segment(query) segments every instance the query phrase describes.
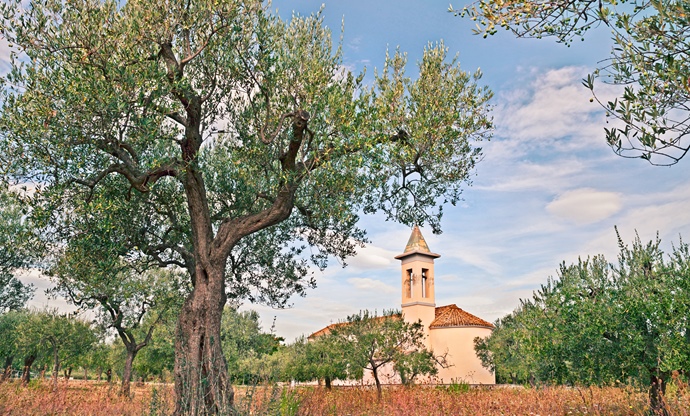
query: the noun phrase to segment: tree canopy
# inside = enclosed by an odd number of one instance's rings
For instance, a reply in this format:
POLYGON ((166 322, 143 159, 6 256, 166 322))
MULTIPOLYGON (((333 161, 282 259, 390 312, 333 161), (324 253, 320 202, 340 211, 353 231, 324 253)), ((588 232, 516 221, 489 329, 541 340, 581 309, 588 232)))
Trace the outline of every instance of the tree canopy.
POLYGON ((605 129, 606 140, 616 153, 625 157, 640 157, 654 164, 666 165, 677 163, 690 150, 690 144, 686 137, 690 132, 690 63, 689 59, 690 41, 690 4, 685 1, 608 0, 552 1, 543 0, 493 1, 480 0, 454 12, 470 17, 477 22, 476 33, 494 34, 499 27, 504 27, 520 37, 554 37, 561 42, 568 43, 585 36, 588 31, 598 26, 605 26, 611 30, 614 44, 610 58, 603 60, 603 65, 582 82, 592 92, 594 97, 606 110, 608 117, 621 122, 605 129), (597 79, 620 86, 623 92, 616 100, 600 99, 595 90, 597 79))
POLYGON ((176 348, 176 413, 215 413, 232 406, 233 396, 219 342, 222 310, 228 298, 248 298, 283 306, 289 296, 313 285, 308 266, 325 267, 328 259, 349 257, 366 236, 357 226, 359 213, 382 212, 387 218, 407 224, 428 223, 438 232, 443 204, 456 203, 481 152, 475 142, 488 137, 491 126, 487 103, 492 93, 477 84, 481 74, 464 72, 442 43, 428 44, 415 78, 405 75, 406 57, 400 50, 388 55, 370 86, 346 69, 340 46, 334 43, 319 14, 283 21, 258 0, 201 0, 160 3, 150 0, 113 1, 36 0, 25 6, 20 0, 0 4, 1 33, 13 47, 12 68, 3 80, 0 121, 0 155, 8 164, 5 174, 13 182, 34 181, 39 187, 32 212, 44 220, 46 232, 54 229, 74 212, 87 217, 104 203, 126 212, 132 224, 126 236, 130 250, 161 265, 186 268, 192 288, 179 315, 176 348))
POLYGON ((291 362, 288 368, 287 379, 302 382, 306 382, 316 380, 323 381, 327 389, 331 389, 333 380, 344 380, 348 378, 348 364, 346 357, 348 353, 339 342, 338 338, 327 335, 311 338, 301 337, 288 347, 292 350, 291 362))

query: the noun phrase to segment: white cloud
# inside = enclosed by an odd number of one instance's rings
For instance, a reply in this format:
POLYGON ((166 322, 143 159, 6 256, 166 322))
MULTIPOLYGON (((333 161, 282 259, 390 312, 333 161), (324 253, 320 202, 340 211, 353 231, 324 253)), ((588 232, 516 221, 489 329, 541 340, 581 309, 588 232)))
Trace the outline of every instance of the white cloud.
MULTIPOLYGON (((501 93, 497 96, 495 113, 496 135, 500 140, 501 153, 512 158, 523 155, 536 148, 548 148, 552 153, 569 152, 594 146, 605 148, 603 128, 606 122, 604 110, 596 103, 590 102, 591 93, 581 84, 581 80, 592 70, 584 67, 569 66, 563 68, 544 71, 528 71, 528 81, 525 87, 521 86, 501 93)), ((603 84, 598 87, 598 93, 605 99, 615 93, 615 87, 603 84)))
POLYGON ((347 46, 348 48, 354 51, 359 51, 363 41, 363 37, 362 36, 358 36, 348 41, 347 46))
MULTIPOLYGON (((509 169, 492 168, 494 174, 487 184, 479 183, 475 185, 473 189, 508 192, 519 192, 527 190, 545 190, 553 192, 564 188, 567 184, 571 183, 574 176, 580 176, 587 173, 590 164, 581 159, 570 158, 537 162, 514 160, 510 162, 509 169)), ((499 162, 493 159, 491 163, 499 162)))
POLYGON ((550 203, 546 206, 546 210, 551 214, 574 222, 581 225, 594 223, 609 217, 620 211, 622 207, 621 197, 620 193, 597 191, 599 190, 588 188, 582 188, 565 192, 559 195, 550 203))
POLYGON ((390 294, 398 292, 398 289, 392 286, 386 284, 380 281, 369 278, 350 278, 346 281, 359 290, 368 291, 376 293, 390 294))
POLYGON ((399 254, 389 250, 369 244, 368 244, 363 248, 358 248, 356 256, 347 260, 348 268, 352 267, 353 269, 360 270, 385 269, 389 267, 392 263, 395 255, 399 254))
POLYGON ((72 312, 78 309, 75 306, 69 303, 63 298, 59 297, 55 298, 46 294, 46 291, 54 287, 54 284, 45 275, 41 274, 39 270, 35 269, 19 270, 16 277, 25 284, 32 284, 36 289, 33 297, 26 305, 30 307, 40 309, 51 309, 55 308, 62 312, 72 312))
MULTIPOLYGON (((460 264, 467 267, 467 265, 475 267, 490 275, 494 275, 499 274, 502 270, 502 266, 493 259, 500 249, 494 245, 487 245, 482 242, 470 241, 464 241, 451 239, 445 234, 441 236, 432 236, 429 240, 434 241, 434 247, 438 246, 439 253, 443 258, 448 260, 455 259, 460 260, 460 264)), ((461 274, 459 270, 453 270, 451 274, 436 275, 440 279, 450 281, 458 280, 461 274)), ((443 259, 442 264, 447 261, 443 259)))

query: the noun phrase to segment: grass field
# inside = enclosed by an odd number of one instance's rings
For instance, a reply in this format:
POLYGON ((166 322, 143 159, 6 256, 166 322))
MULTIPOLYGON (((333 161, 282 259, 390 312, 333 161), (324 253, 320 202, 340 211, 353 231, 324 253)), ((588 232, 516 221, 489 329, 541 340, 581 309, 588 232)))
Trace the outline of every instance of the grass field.
MULTIPOLYGON (((492 389, 472 389, 461 386, 442 387, 420 386, 411 388, 391 387, 384 390, 383 400, 377 402, 375 390, 367 388, 337 388, 330 392, 317 387, 282 388, 277 386, 251 388, 236 387, 238 410, 243 414, 250 415, 466 415, 647 415, 647 394, 627 388, 578 388, 550 387, 534 389, 526 388, 496 387, 492 389)), ((16 383, 0 384, 0 415, 55 415, 75 416, 90 415, 169 415, 173 407, 173 394, 171 385, 133 385, 131 399, 118 397, 117 386, 105 383, 72 381, 66 384, 63 380, 57 392, 52 392, 50 382, 34 382, 25 388, 16 383)), ((690 394, 683 388, 671 387, 667 395, 668 404, 672 415, 690 415, 690 394)))

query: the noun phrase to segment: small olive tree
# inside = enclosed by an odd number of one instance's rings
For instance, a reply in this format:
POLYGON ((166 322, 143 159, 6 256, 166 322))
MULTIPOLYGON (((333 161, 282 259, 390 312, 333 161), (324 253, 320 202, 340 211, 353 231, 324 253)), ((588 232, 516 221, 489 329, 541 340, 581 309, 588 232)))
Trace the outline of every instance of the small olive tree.
POLYGON ((347 373, 350 378, 362 378, 365 371, 370 371, 376 384, 378 398, 381 399, 381 370, 386 367, 396 371, 404 382, 411 383, 417 375, 435 375, 438 371, 437 365, 445 366, 445 356, 437 356, 426 348, 424 341, 425 335, 421 322, 409 323, 405 321, 400 313, 391 311, 380 316, 365 311, 349 316, 347 320, 336 326, 323 338, 330 339, 327 344, 340 353, 329 356, 321 356, 322 361, 325 358, 344 362, 347 373))

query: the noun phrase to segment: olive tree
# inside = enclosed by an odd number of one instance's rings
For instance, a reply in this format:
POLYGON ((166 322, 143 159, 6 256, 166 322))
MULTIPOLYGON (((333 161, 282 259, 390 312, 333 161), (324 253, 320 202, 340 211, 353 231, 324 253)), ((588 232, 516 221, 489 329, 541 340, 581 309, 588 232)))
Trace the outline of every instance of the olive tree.
POLYGON ((15 359, 22 352, 18 350, 17 340, 18 336, 17 328, 24 320, 28 319, 28 311, 24 310, 12 310, 0 315, 0 359, 4 359, 2 370, 2 374, 0 377, 0 383, 8 380, 12 373, 14 367, 15 359))
POLYGON ((257 361, 263 361, 269 355, 277 351, 282 339, 269 332, 264 331, 261 327, 258 313, 252 310, 239 312, 236 308, 226 307, 221 324, 221 342, 225 358, 226 358, 231 379, 247 384, 256 381, 256 369, 244 360, 248 358, 257 361))
POLYGON ((417 375, 437 375, 439 366, 447 366, 446 355, 436 355, 425 346, 424 340, 426 336, 421 322, 410 323, 405 321, 399 312, 389 311, 380 316, 366 310, 349 317, 324 337, 335 339, 329 344, 337 350, 342 351, 342 357, 332 354, 329 358, 345 361, 349 378, 362 378, 365 371, 370 371, 376 385, 379 401, 382 394, 381 383, 382 371, 386 369, 395 371, 405 384, 411 384, 417 375))
POLYGON ((24 367, 22 379, 24 384, 29 383, 31 367, 37 359, 52 365, 53 383, 53 390, 57 390, 58 374, 62 363, 80 356, 85 356, 88 352, 97 342, 97 336, 88 322, 68 315, 60 314, 55 310, 30 311, 27 319, 23 320, 16 328, 18 335, 16 340, 17 348, 24 356, 24 367))
POLYGON ((344 380, 348 378, 348 363, 346 359, 348 353, 334 336, 325 335, 311 338, 301 337, 288 347, 291 353, 291 361, 286 375, 288 379, 303 382, 315 380, 323 380, 325 388, 330 390, 332 386, 332 381, 338 379, 344 380))
POLYGON ((218 413, 232 407, 233 395, 220 342, 221 314, 228 298, 246 298, 281 305, 294 293, 302 294, 313 282, 308 265, 324 268, 329 257, 346 258, 365 240, 365 232, 357 227, 358 213, 382 212, 389 219, 407 223, 428 223, 438 232, 443 203, 456 203, 481 152, 475 142, 488 137, 491 126, 487 103, 492 93, 476 84, 481 73, 467 74, 441 43, 428 45, 415 80, 405 75, 406 59, 402 51, 388 56, 371 85, 363 85, 363 74, 353 76, 344 65, 340 45, 334 45, 320 14, 283 21, 258 0, 204 0, 160 2, 145 0, 10 1, 0 4, 1 33, 15 50, 10 71, 4 78, 0 119, 0 157, 7 162, 6 176, 16 182, 35 181, 41 190, 34 197, 34 213, 47 221, 45 231, 53 230, 79 204, 88 213, 107 194, 109 204, 131 207, 131 250, 162 265, 186 268, 192 288, 179 314, 176 341, 175 384, 177 414, 218 413))

